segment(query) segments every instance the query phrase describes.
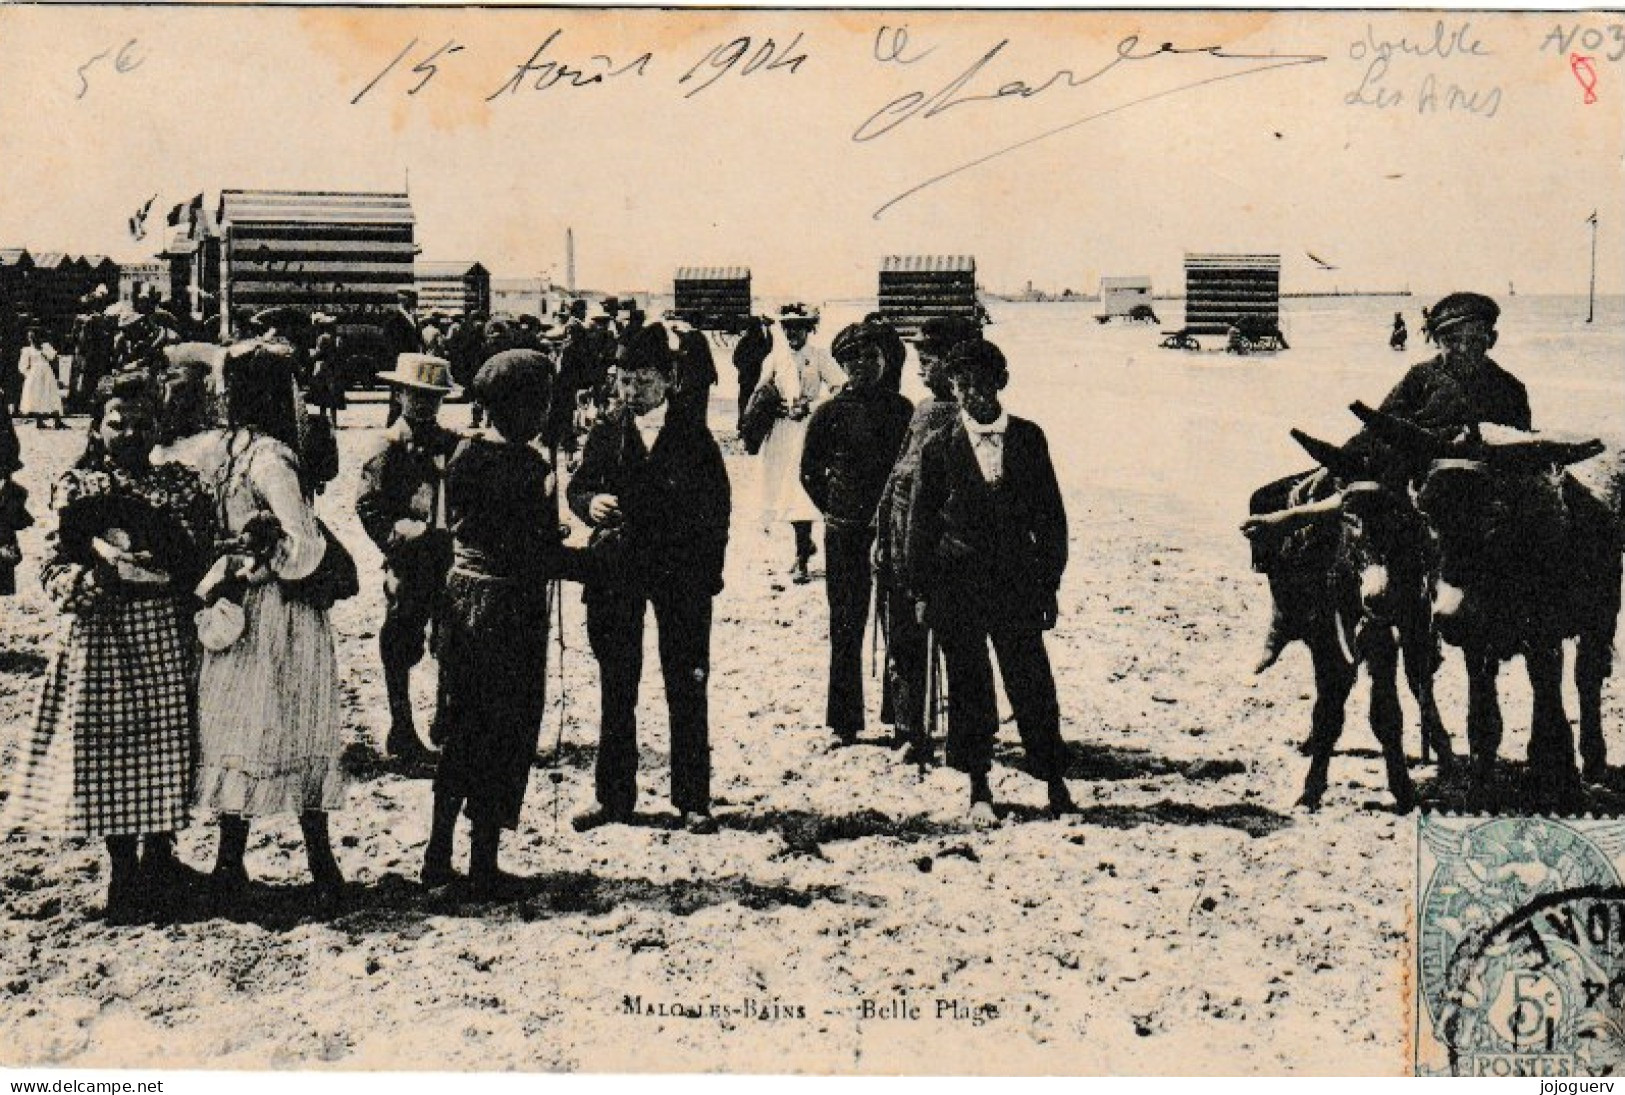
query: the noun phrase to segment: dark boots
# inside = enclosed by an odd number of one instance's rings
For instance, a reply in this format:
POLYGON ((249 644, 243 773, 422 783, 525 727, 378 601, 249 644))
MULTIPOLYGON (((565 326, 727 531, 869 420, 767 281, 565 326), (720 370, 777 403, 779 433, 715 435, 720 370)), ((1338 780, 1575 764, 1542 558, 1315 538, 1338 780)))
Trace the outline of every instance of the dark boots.
POLYGON ((454 883, 461 877, 452 866, 453 844, 456 823, 461 805, 460 799, 436 795, 434 800, 431 831, 425 856, 421 879, 425 887, 434 888, 454 883))
POLYGON ((113 924, 128 924, 138 921, 143 910, 139 874, 138 839, 135 835, 107 837, 106 844, 110 861, 110 871, 105 912, 106 921, 113 924))
POLYGON ((410 665, 396 663, 386 656, 384 662, 384 675, 391 721, 385 747, 387 756, 412 765, 428 764, 435 754, 421 742, 415 728, 410 697, 410 665))
POLYGON ((248 887, 249 881, 244 861, 249 830, 249 820, 241 815, 222 814, 219 819, 220 836, 216 862, 211 874, 210 885, 215 901, 220 904, 231 904, 241 897, 248 887))
POLYGON ((300 815, 300 824, 306 848, 307 858, 318 904, 331 911, 342 899, 345 882, 332 848, 326 811, 307 810, 300 815))
POLYGON ((497 825, 476 823, 472 829, 469 879, 471 890, 477 898, 492 899, 512 896, 521 880, 500 870, 498 858, 502 829, 497 825))
POLYGON ((809 560, 817 549, 812 536, 812 523, 807 521, 791 522, 795 540, 795 563, 793 569, 793 580, 798 584, 806 584, 810 579, 809 560))

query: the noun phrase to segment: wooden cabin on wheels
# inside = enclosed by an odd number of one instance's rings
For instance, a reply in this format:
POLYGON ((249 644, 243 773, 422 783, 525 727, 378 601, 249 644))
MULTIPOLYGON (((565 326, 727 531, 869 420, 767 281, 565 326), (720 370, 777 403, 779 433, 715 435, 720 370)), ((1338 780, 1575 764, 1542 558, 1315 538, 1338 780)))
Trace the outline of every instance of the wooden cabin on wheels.
POLYGON ((752 301, 751 272, 749 268, 737 266, 699 267, 680 267, 674 277, 673 316, 700 331, 719 336, 733 336, 741 334, 752 320, 752 301))
POLYGON ((916 338, 923 323, 932 318, 961 317, 985 324, 990 321, 977 296, 975 257, 967 255, 931 256, 894 256, 884 257, 879 273, 878 312, 907 339, 916 338))
POLYGON ((1152 284, 1149 276, 1121 276, 1117 277, 1102 277, 1100 284, 1101 311, 1095 317, 1098 323, 1105 324, 1117 320, 1135 323, 1159 323, 1152 305, 1152 284))
POLYGON ((1280 328, 1280 258, 1279 254, 1187 253, 1184 262, 1186 284, 1185 323, 1181 330, 1168 332, 1161 345, 1166 349, 1201 350, 1197 336, 1215 336, 1224 340, 1222 348, 1235 353, 1269 352, 1289 348, 1280 328))

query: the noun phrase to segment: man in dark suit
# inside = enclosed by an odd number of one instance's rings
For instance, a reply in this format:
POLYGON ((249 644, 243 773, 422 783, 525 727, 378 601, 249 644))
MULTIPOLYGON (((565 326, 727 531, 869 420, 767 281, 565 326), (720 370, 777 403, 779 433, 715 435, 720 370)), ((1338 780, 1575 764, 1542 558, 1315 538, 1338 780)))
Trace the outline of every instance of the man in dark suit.
MULTIPOLYGON (((399 289, 396 294, 396 306, 383 314, 380 324, 390 362, 397 362, 401 355, 422 353, 424 349, 421 331, 416 315, 416 292, 409 289, 399 289)), ((397 389, 392 387, 385 426, 393 426, 402 412, 397 389)))
POLYGON ((573 820, 578 831, 631 820, 637 797, 636 703, 642 667, 645 608, 653 606, 670 722, 671 798, 690 832, 714 833, 709 790, 708 689, 712 600, 721 589, 731 507, 730 486, 718 445, 694 415, 667 412, 676 363, 663 327, 655 323, 628 344, 615 376, 619 405, 595 425, 586 442, 580 467, 568 487, 569 506, 593 529, 591 573, 585 593, 589 641, 600 668, 601 727, 596 769, 596 808, 573 820))
POLYGON ((998 719, 988 647, 991 641, 1032 773, 1047 783, 1049 807, 1056 815, 1075 809, 1064 779, 1065 758, 1056 688, 1042 635, 1056 621, 1058 588, 1068 555, 1066 515, 1044 433, 1035 423, 1006 415, 997 396, 1009 379, 1005 358, 994 344, 980 340, 959 345, 947 360, 948 378, 961 413, 923 443, 910 506, 907 555, 908 583, 945 657, 949 691, 948 764, 971 777, 971 821, 978 825, 997 824, 988 780, 998 719))

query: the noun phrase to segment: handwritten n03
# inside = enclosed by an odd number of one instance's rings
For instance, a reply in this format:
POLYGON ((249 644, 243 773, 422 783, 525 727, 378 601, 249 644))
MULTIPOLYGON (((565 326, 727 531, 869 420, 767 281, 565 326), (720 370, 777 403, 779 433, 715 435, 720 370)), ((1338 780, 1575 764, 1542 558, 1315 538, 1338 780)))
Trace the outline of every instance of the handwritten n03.
MULTIPOLYGON (((563 29, 554 29, 526 57, 510 68, 503 82, 484 98, 486 102, 526 92, 542 92, 557 88, 582 88, 623 79, 644 79, 656 59, 652 51, 619 58, 598 52, 582 58, 564 56, 563 29)), ((781 44, 771 37, 738 36, 710 47, 675 80, 685 88, 685 98, 702 93, 730 74, 743 78, 759 73, 798 73, 809 57, 801 48, 802 33, 781 44)), ((412 97, 426 90, 444 65, 452 65, 454 56, 469 51, 453 38, 432 49, 415 37, 350 100, 356 106, 397 70, 401 70, 401 82, 417 77, 403 92, 412 97), (407 68, 401 68, 415 54, 419 59, 407 68)))

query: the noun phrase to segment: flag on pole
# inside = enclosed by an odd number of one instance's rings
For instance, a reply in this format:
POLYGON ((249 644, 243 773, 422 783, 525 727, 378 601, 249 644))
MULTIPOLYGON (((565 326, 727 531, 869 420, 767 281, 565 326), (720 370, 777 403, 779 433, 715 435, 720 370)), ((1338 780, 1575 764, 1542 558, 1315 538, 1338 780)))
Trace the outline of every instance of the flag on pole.
POLYGON ((204 196, 200 193, 189 202, 179 203, 172 208, 167 217, 168 226, 177 227, 184 224, 189 227, 197 222, 201 215, 204 196))
POLYGON ((1586 223, 1595 226, 1598 224, 1598 214, 1595 209, 1587 219, 1586 223))
POLYGON ((146 234, 145 223, 157 195, 153 194, 145 203, 128 221, 129 230, 133 240, 139 241, 145 238, 146 234))

